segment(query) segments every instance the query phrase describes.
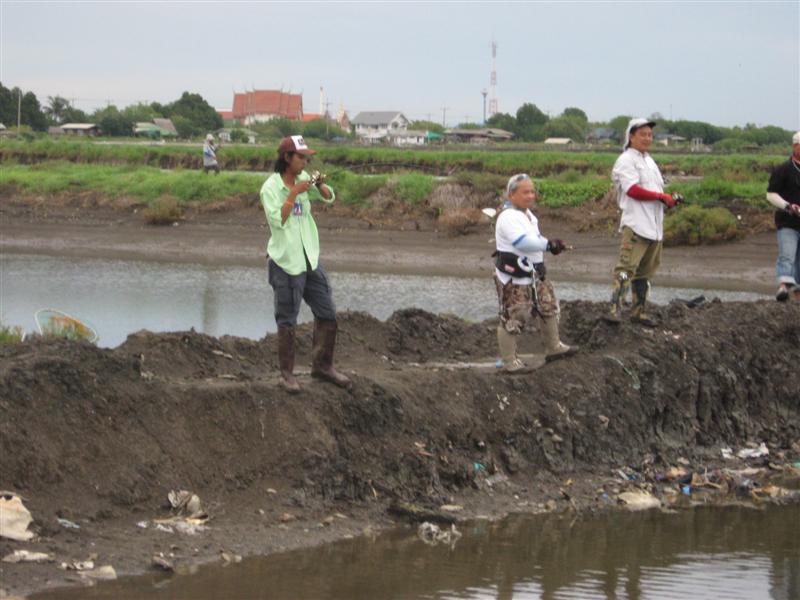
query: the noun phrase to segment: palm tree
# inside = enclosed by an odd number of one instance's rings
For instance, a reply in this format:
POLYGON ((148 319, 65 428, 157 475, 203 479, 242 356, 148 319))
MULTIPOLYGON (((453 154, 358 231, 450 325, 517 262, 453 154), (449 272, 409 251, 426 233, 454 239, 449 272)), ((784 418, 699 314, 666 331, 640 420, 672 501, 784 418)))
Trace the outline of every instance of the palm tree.
POLYGON ((70 102, 66 99, 57 95, 56 97, 48 96, 48 105, 44 109, 45 114, 52 120, 57 123, 62 123, 66 112, 71 106, 70 102))

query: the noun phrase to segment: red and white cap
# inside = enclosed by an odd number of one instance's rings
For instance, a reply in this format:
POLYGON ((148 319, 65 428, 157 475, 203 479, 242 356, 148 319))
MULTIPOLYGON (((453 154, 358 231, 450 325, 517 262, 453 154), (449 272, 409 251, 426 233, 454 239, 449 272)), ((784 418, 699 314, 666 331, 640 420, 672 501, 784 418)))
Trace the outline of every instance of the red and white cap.
POLYGON ((315 154, 315 151, 311 150, 306 144, 302 136, 300 134, 283 138, 279 145, 278 150, 279 153, 288 152, 294 152, 306 156, 311 156, 315 154))

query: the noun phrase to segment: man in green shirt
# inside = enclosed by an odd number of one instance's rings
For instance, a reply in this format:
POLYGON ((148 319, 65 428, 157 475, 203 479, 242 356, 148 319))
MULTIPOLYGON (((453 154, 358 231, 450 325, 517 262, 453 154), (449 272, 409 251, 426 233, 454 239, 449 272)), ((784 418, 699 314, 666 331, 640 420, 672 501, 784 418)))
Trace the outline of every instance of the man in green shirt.
POLYGON ((295 329, 301 301, 305 300, 315 317, 312 355, 312 376, 349 389, 352 381, 333 367, 333 355, 337 330, 336 311, 328 278, 319 261, 319 241, 317 228, 310 209, 312 199, 333 202, 335 198, 333 190, 319 177, 312 178, 304 169, 315 152, 309 149, 301 136, 289 136, 281 141, 273 173, 262 186, 260 196, 271 234, 267 247, 269 282, 274 292, 274 309, 278 330, 278 350, 282 385, 292 394, 300 391, 299 383, 293 374, 295 329))

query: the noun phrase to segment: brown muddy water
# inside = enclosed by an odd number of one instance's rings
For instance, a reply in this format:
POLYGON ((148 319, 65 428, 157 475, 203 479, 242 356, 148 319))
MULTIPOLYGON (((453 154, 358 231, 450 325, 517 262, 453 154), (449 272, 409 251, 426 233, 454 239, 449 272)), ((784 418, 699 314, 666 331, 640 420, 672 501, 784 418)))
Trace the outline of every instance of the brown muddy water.
POLYGON ((453 544, 426 545, 412 528, 399 529, 373 538, 363 537, 311 549, 246 560, 234 565, 203 567, 191 575, 156 574, 104 583, 92 588, 52 591, 33 596, 31 600, 101 599, 293 599, 495 599, 499 600, 622 599, 797 600, 800 596, 800 506, 759 509, 740 507, 697 508, 669 514, 655 511, 577 517, 571 514, 510 517, 498 522, 476 521, 459 525, 464 535, 453 544))
MULTIPOLYGON (((123 342, 129 334, 142 329, 156 332, 194 330, 214 336, 229 335, 258 339, 275 331, 272 291, 267 281, 266 268, 218 266, 98 259, 81 259, 4 253, 0 257, 0 323, 20 326, 27 332, 35 332, 34 312, 43 308, 59 309, 92 324, 99 333, 99 346, 114 347, 123 342)), ((498 303, 491 278, 466 278, 336 272, 330 273, 337 310, 365 311, 383 321, 398 309, 414 307, 433 313, 449 313, 473 321, 480 321, 496 316, 498 303)), ((724 301, 765 299, 770 297, 752 292, 655 287, 652 293, 653 302, 666 303, 675 298, 718 297, 724 301)), ((557 292, 562 300, 607 300, 609 286, 583 282, 555 281, 557 292)), ((313 319, 305 304, 300 313, 301 323, 313 319)))

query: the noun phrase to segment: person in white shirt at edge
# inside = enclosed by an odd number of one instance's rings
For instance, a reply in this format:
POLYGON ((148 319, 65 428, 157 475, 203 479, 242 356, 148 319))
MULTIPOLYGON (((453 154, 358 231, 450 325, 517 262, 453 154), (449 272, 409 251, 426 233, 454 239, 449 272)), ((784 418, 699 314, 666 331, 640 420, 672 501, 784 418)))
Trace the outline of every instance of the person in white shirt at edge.
POLYGON ((563 241, 558 239, 548 240, 539 233, 538 220, 530 210, 536 199, 536 193, 533 182, 527 174, 519 174, 511 177, 506 188, 506 201, 497 219, 495 230, 496 244, 494 277, 500 308, 500 322, 497 329, 498 344, 504 372, 511 373, 528 372, 543 365, 546 361, 575 353, 578 348, 569 346, 560 341, 558 329, 559 306, 552 283, 547 279, 543 252, 548 251, 557 256, 566 247, 563 241), (527 365, 517 357, 517 338, 527 324, 532 324, 537 317, 541 317, 544 342, 543 352, 535 355, 531 364, 527 365))
POLYGON ((214 144, 214 139, 213 135, 209 133, 206 137, 203 150, 203 158, 204 174, 207 174, 210 170, 214 171, 215 175, 218 175, 220 171, 217 159, 216 153, 219 147, 220 146, 214 144))
POLYGON ((630 119, 626 132, 624 150, 613 166, 612 177, 618 196, 618 202, 622 212, 620 226, 622 236, 619 259, 614 271, 614 280, 610 310, 604 317, 610 323, 619 323, 621 319, 622 302, 630 286, 633 304, 631 315, 633 321, 652 328, 656 323, 645 311, 650 288, 650 281, 660 264, 662 250, 664 209, 673 207, 677 204, 672 195, 664 193, 664 180, 657 165, 648 152, 653 140, 653 128, 657 123, 643 118, 630 119))

